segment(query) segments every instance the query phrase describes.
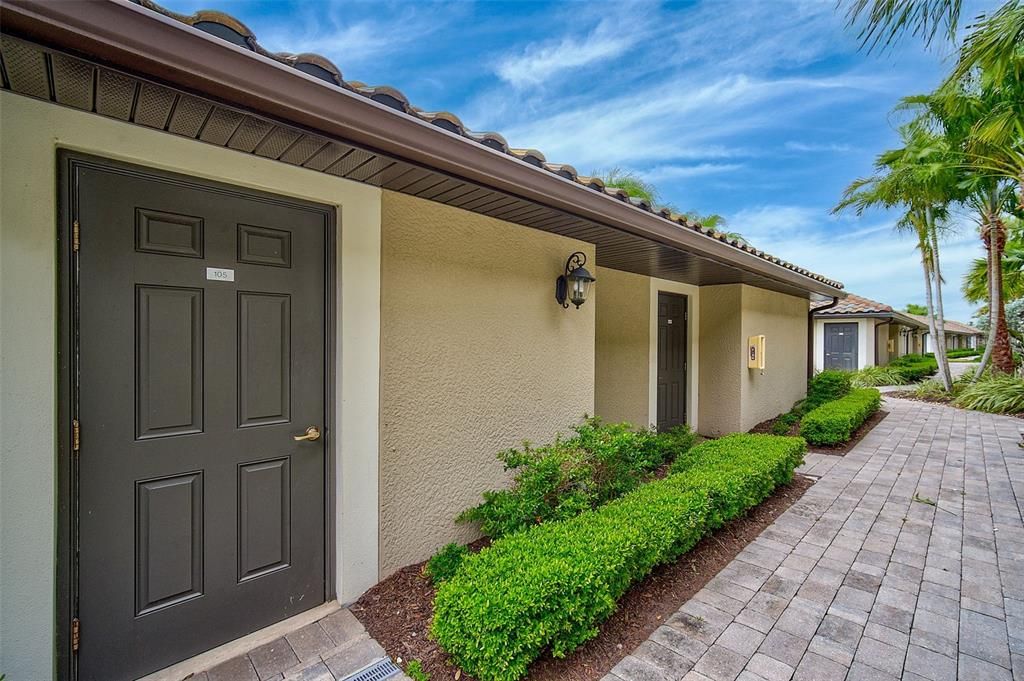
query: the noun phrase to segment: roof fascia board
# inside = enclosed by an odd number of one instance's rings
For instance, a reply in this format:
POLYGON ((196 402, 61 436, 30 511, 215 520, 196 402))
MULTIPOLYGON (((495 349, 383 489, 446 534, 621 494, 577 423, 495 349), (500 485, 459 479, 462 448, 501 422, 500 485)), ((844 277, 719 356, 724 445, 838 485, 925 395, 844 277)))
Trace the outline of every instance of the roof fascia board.
POLYGON ((518 160, 301 72, 124 0, 103 0, 99 2, 48 2, 44 0, 3 0, 0 10, 5 29, 56 47, 65 47, 124 69, 158 78, 168 83, 231 104, 237 105, 428 167, 623 231, 670 247, 702 255, 812 293, 845 297, 844 291, 672 223, 629 204, 518 160))

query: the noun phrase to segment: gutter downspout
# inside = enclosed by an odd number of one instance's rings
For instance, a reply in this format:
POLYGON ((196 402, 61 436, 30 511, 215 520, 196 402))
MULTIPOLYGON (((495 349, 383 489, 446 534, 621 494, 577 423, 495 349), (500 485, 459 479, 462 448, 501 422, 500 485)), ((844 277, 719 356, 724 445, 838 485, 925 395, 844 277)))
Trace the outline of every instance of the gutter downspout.
POLYGON ((832 302, 824 306, 810 310, 808 314, 808 331, 807 368, 807 377, 808 381, 814 376, 814 315, 821 312, 831 309, 838 305, 840 298, 837 296, 832 296, 832 302))

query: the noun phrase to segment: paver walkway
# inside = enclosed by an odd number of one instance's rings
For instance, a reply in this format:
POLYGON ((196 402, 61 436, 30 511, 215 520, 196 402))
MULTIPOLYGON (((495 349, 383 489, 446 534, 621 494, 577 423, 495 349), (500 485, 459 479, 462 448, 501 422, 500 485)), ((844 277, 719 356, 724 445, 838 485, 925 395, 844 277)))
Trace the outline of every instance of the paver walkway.
POLYGON ((935 681, 1024 680, 1024 529, 1019 501, 1024 499, 1024 450, 1019 447, 1024 421, 941 406, 887 398, 888 416, 846 457, 810 454, 801 472, 822 478, 648 639, 614 668, 604 681, 740 681, 929 679, 935 681))
MULTIPOLYGON (((387 656, 384 649, 368 635, 363 626, 348 609, 343 608, 326 617, 189 678, 188 681, 331 681, 344 679, 387 656)), ((386 678, 390 681, 409 681, 408 677, 400 672, 386 678)))

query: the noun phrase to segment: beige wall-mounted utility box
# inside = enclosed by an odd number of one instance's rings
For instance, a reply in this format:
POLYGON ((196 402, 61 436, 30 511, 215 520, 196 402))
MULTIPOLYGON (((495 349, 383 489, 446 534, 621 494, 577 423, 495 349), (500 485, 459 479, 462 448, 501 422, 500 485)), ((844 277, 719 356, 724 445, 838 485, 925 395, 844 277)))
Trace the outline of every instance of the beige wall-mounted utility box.
POLYGON ((749 369, 765 369, 765 346, 766 344, 765 335, 757 335, 748 337, 748 348, 747 355, 749 369))

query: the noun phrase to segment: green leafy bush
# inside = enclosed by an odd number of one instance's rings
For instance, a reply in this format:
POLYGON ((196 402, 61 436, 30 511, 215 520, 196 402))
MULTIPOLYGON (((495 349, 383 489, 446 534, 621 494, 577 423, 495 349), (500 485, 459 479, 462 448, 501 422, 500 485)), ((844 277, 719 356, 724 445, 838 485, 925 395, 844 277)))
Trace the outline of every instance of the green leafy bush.
POLYGON ((837 370, 825 370, 813 375, 808 384, 807 397, 800 406, 803 414, 827 402, 836 400, 846 395, 851 391, 852 384, 851 373, 837 370))
POLYGON ((924 399, 936 399, 950 396, 942 384, 938 379, 929 379, 923 381, 913 388, 913 392, 916 397, 924 399))
POLYGON ((412 660, 406 665, 405 673, 414 681, 430 681, 430 676, 422 667, 422 663, 418 660, 412 660))
POLYGON ((859 388, 894 385, 902 385, 907 382, 903 372, 896 368, 889 366, 884 367, 874 366, 867 366, 852 374, 851 379, 853 387, 859 388))
POLYGON ((777 435, 788 435, 794 424, 798 423, 800 419, 800 413, 795 410, 780 415, 772 425, 772 434, 777 435))
POLYGON ((467 546, 454 543, 449 543, 432 556, 428 561, 425 567, 425 571, 433 584, 437 585, 447 580, 453 575, 470 552, 467 546))
POLYGON ((463 522, 479 522, 482 533, 493 538, 524 529, 538 523, 569 518, 616 498, 635 488, 662 464, 670 462, 693 446, 696 436, 684 425, 662 434, 646 429, 635 430, 629 423, 605 424, 594 417, 575 427, 573 437, 558 438, 550 445, 535 448, 526 442, 521 449, 509 449, 498 454, 506 469, 516 471, 514 483, 510 489, 483 492, 484 502, 461 513, 456 520, 463 522))
MULTIPOLYGON (((962 348, 964 349, 947 350, 947 357, 950 359, 959 359, 978 356, 982 354, 982 349, 974 349, 962 348)), ((928 356, 934 356, 930 352, 928 356)))
POLYGON ((855 389, 844 397, 824 404, 807 413, 801 421, 800 435, 812 444, 827 445, 839 444, 849 440, 854 431, 880 408, 880 392, 873 388, 855 389))
POLYGON ((903 376, 906 383, 916 383, 936 373, 938 368, 937 360, 932 356, 909 354, 897 358, 890 361, 889 367, 898 370, 903 376))
POLYGON ((548 649, 554 657, 563 657, 598 633, 598 626, 615 610, 617 600, 656 565, 670 562, 694 546, 704 535, 761 502, 778 485, 790 481, 794 470, 802 461, 807 444, 800 438, 737 434, 699 444, 673 465, 682 471, 644 485, 617 500, 564 521, 546 523, 496 540, 491 546, 466 559, 456 575, 440 586, 435 599, 432 635, 460 667, 482 681, 514 681, 525 675, 528 665, 548 649))
POLYGON ((955 406, 993 413, 1017 414, 1024 413, 1024 379, 1016 376, 1002 374, 986 375, 978 382, 965 384, 954 402, 955 406))

